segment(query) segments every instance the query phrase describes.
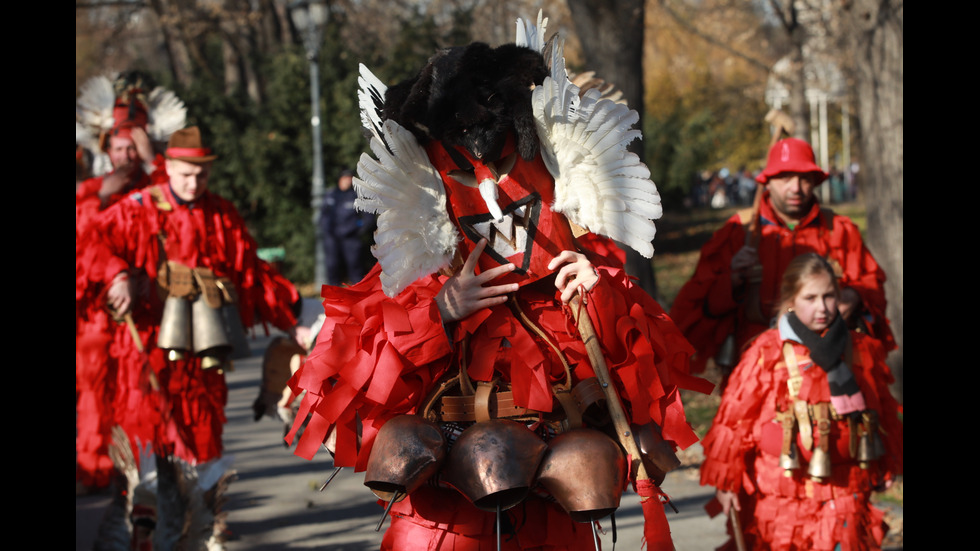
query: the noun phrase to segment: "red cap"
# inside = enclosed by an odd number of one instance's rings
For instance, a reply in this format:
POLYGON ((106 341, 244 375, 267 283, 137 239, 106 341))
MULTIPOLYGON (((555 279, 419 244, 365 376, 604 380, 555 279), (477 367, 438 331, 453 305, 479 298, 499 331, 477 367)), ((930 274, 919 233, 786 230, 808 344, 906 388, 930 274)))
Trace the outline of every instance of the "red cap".
POLYGON ((770 178, 782 173, 790 172, 803 173, 813 173, 819 176, 819 184, 829 177, 815 162, 814 152, 808 143, 796 138, 787 138, 779 141, 770 149, 766 167, 756 178, 759 183, 766 184, 770 178))
POLYGON ((137 127, 145 129, 148 123, 148 114, 146 106, 141 102, 137 100, 128 101, 123 99, 117 99, 113 108, 113 127, 107 134, 103 136, 103 150, 108 146, 108 138, 113 137, 131 138, 131 133, 132 129, 137 127))

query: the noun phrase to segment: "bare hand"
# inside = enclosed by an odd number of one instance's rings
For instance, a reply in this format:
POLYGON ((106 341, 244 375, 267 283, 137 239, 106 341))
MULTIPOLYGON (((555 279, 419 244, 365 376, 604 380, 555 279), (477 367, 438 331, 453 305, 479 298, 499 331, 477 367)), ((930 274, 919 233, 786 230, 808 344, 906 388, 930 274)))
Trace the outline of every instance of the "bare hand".
POLYGON ((737 494, 730 491, 723 491, 719 489, 716 492, 716 497, 722 507, 724 513, 727 517, 732 506, 737 511, 741 511, 741 509, 737 494))
POLYGON ((124 191, 129 188, 136 179, 139 172, 140 168, 138 163, 129 163, 118 167, 110 173, 103 177, 102 183, 98 195, 104 206, 111 196, 124 191))
POLYGON ((305 350, 310 350, 312 342, 310 342, 311 334, 311 328, 305 326, 297 325, 289 331, 291 338, 305 350))
POLYGON ((507 299, 507 294, 517 291, 519 287, 517 283, 485 287, 485 284, 502 275, 509 273, 515 269, 513 263, 492 268, 478 275, 475 272, 478 261, 486 245, 486 239, 481 239, 466 260, 462 268, 445 283, 436 296, 436 301, 444 323, 456 321, 463 319, 480 309, 487 308, 504 303, 507 299))
POLYGON ((135 127, 131 129, 131 138, 139 156, 142 161, 147 164, 152 164, 156 155, 149 137, 144 129, 140 127, 135 127))
POLYGON ((741 248, 733 257, 731 261, 730 266, 732 281, 733 286, 739 286, 747 280, 751 270, 760 265, 760 263, 757 249, 746 245, 741 248))
POLYGON ((556 276, 555 284, 561 293, 561 299, 563 303, 568 303, 579 288, 583 287, 586 291, 591 290, 598 280, 598 276, 593 266, 583 254, 574 251, 566 250, 561 253, 549 263, 548 269, 553 270, 565 263, 556 276))
POLYGON ((129 312, 132 306, 132 299, 133 293, 130 278, 124 273, 119 273, 113 280, 107 292, 106 296, 109 307, 119 316, 123 316, 129 312))

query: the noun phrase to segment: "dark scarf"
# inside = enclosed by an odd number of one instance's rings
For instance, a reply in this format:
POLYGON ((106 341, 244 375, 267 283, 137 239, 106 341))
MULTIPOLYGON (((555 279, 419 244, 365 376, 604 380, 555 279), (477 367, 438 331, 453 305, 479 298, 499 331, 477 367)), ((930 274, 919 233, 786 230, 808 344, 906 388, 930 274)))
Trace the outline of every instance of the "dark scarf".
POLYGON ((850 396, 861 392, 848 365, 844 360, 844 356, 850 343, 850 336, 848 328, 841 317, 837 316, 823 335, 819 335, 807 328, 798 318, 794 312, 788 312, 787 320, 801 343, 809 349, 811 360, 826 372, 832 396, 850 396))

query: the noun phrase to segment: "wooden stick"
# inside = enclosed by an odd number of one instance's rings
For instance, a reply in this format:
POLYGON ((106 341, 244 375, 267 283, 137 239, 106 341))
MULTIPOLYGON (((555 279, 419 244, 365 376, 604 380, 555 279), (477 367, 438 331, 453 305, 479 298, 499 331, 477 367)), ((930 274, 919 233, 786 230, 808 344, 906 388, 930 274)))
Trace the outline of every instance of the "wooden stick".
POLYGON ((731 521, 737 549, 739 551, 746 551, 746 546, 740 520, 739 513, 734 506, 729 508, 729 516, 731 521))
POLYGON ((612 381, 593 325, 587 311, 583 315, 581 311, 583 307, 579 296, 577 293, 570 302, 570 306, 596 376, 604 393, 619 441, 633 461, 637 464, 636 471, 636 480, 646 480, 650 478, 646 471, 640 452, 632 433, 631 427, 625 413, 623 405, 612 381))

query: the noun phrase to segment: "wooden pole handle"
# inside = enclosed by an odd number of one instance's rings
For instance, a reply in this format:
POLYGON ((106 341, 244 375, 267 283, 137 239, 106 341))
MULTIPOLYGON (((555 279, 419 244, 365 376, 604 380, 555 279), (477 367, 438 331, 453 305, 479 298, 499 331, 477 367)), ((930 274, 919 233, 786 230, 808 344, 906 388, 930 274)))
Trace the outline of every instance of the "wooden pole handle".
POLYGON ((571 310, 587 352, 594 371, 606 398, 607 405, 620 443, 631 457, 631 461, 636 465, 635 470, 637 480, 646 480, 650 478, 643 463, 640 451, 635 441, 629 421, 626 416, 623 405, 613 383, 593 325, 587 311, 583 311, 584 307, 578 293, 570 301, 571 310))

